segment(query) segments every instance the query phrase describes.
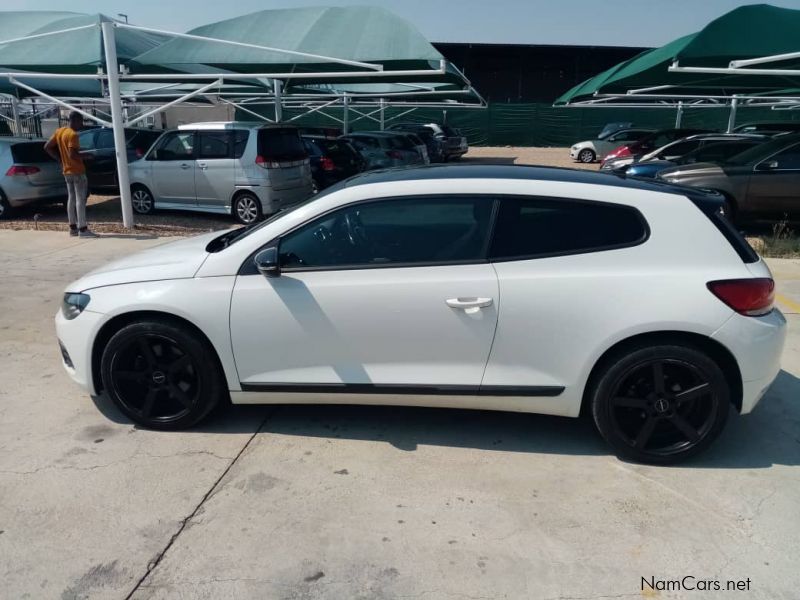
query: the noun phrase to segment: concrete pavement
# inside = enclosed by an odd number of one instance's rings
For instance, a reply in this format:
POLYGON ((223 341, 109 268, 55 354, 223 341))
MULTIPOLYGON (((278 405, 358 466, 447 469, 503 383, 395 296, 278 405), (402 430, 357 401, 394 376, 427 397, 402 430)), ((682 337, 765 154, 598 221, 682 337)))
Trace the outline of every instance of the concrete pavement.
MULTIPOLYGON (((97 406, 63 374, 51 322, 65 284, 97 264, 164 241, 118 237, 76 241, 62 233, 0 231, 0 598, 399 598, 726 598, 730 593, 642 591, 641 578, 751 580, 746 598, 795 599, 800 580, 796 567, 800 496, 800 316, 789 314, 790 334, 781 375, 753 415, 732 418, 724 434, 709 452, 685 467, 654 468, 624 463, 609 455, 588 421, 519 414, 382 407, 238 407, 220 413, 195 431, 163 434, 137 429, 102 399, 97 406)), ((782 298, 800 304, 800 261, 771 261, 782 298)))

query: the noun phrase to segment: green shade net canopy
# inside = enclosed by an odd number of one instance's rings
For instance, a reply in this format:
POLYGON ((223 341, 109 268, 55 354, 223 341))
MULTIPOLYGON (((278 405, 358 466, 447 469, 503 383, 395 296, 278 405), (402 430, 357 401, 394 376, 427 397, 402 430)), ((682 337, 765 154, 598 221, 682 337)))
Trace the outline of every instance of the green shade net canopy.
MULTIPOLYGON (((208 65, 236 73, 342 73, 339 77, 326 77, 325 82, 354 82, 358 83, 427 80, 464 85, 465 79, 454 67, 448 66, 444 74, 438 72, 443 56, 409 23, 387 10, 377 7, 352 6, 267 10, 206 25, 189 31, 191 35, 279 49, 291 52, 282 52, 250 47, 235 46, 197 39, 176 38, 136 57, 132 71, 145 72, 154 68, 192 73, 198 65, 208 65), (386 74, 372 78, 348 77, 348 72, 370 72, 370 68, 334 61, 326 58, 380 65, 386 74), (391 77, 391 71, 430 70, 430 75, 391 77)), ((315 82, 314 78, 292 80, 299 85, 315 82)))
MULTIPOLYGON (((646 51, 574 87, 555 101, 556 106, 589 100, 598 95, 626 95, 629 91, 662 86, 671 86, 651 93, 729 96, 735 94, 768 94, 773 91, 800 87, 800 76, 764 75, 748 74, 746 68, 741 69, 741 74, 680 73, 668 71, 669 67, 677 61, 681 66, 698 67, 728 68, 730 61, 765 57, 800 51, 800 11, 761 4, 740 7, 714 20, 699 32, 681 37, 659 48, 646 51)), ((800 59, 779 62, 781 69, 800 68, 800 59)))

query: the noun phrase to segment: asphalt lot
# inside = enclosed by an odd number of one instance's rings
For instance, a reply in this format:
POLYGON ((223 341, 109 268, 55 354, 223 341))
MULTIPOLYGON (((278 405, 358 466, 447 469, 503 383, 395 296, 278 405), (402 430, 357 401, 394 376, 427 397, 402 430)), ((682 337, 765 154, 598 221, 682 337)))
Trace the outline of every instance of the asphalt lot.
POLYGON ((158 238, 111 236, 79 241, 62 232, 0 231, 0 598, 328 598, 332 599, 591 598, 796 598, 800 582, 797 560, 800 518, 800 261, 771 261, 791 330, 782 372, 754 414, 732 418, 722 437, 706 455, 682 467, 657 468, 628 464, 611 457, 587 420, 501 413, 374 407, 237 407, 217 414, 198 430, 163 434, 137 429, 102 399, 90 399, 63 374, 52 323, 64 286, 89 269, 115 257, 164 242, 158 238), (690 575, 699 579, 750 580, 748 592, 641 592, 641 578, 678 579, 690 575))

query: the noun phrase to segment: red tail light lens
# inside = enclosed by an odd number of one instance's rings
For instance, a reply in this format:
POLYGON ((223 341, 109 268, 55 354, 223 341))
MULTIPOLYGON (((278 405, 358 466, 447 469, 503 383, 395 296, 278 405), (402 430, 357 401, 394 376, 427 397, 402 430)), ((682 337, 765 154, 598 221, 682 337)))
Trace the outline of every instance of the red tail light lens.
POLYGON ((388 150, 390 151, 386 151, 386 155, 390 158, 395 159, 401 159, 402 157, 401 153, 399 151, 395 150, 388 150))
POLYGON ((334 161, 328 157, 322 157, 320 163, 321 168, 326 171, 334 171, 335 167, 334 161))
POLYGON ((280 163, 276 161, 271 161, 260 155, 258 155, 255 160, 255 164, 263 168, 280 168, 280 163))
POLYGON ((144 151, 140 148, 136 148, 135 151, 135 156, 138 158, 142 158, 144 155, 144 151))
POLYGON ((632 155, 630 148, 627 146, 621 146, 610 153, 606 155, 605 160, 616 158, 627 157, 632 155))
POLYGON ((774 281, 770 278, 753 278, 751 279, 741 279, 712 281, 707 284, 708 289, 723 302, 738 313, 748 316, 764 316, 773 310, 774 300, 774 281))
POLYGON ((40 172, 39 168, 35 166, 27 166, 13 165, 7 170, 6 175, 8 176, 12 176, 31 175, 40 172))

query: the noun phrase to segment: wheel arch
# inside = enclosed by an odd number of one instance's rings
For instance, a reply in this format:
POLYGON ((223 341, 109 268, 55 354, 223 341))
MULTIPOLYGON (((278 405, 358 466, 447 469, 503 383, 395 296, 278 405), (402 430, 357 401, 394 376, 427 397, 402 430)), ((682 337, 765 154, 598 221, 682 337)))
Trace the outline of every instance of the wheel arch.
POLYGON ((730 386, 731 392, 731 402, 740 413, 742 407, 743 387, 741 372, 734 356, 728 348, 713 338, 698 333, 676 330, 664 330, 643 333, 631 336, 616 342, 610 347, 596 360, 587 380, 583 393, 581 405, 581 412, 588 409, 590 395, 603 371, 617 356, 629 350, 642 345, 657 345, 674 344, 692 347, 705 353, 720 366, 730 386))
POLYGON ((190 330, 211 349, 223 381, 227 381, 226 374, 217 349, 205 333, 195 324, 186 318, 169 313, 155 310, 143 310, 123 313, 115 316, 102 325, 94 339, 91 352, 91 374, 92 382, 95 392, 99 394, 103 388, 100 367, 103 352, 112 336, 126 326, 133 323, 149 319, 154 319, 185 327, 190 330))

